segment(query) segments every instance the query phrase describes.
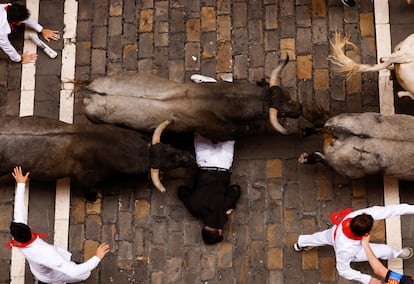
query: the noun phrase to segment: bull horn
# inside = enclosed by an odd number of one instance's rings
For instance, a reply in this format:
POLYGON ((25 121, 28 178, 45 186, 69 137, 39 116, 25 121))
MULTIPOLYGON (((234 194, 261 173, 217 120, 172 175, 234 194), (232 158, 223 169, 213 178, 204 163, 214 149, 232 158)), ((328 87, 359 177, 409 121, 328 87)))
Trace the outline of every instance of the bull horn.
POLYGON ((288 134, 288 132, 279 122, 277 117, 278 111, 276 108, 270 107, 269 108, 269 119, 271 124, 274 129, 280 133, 284 134, 288 134))
POLYGON ((163 185, 160 180, 159 173, 160 172, 159 169, 150 168, 150 174, 151 180, 154 186, 161 192, 166 192, 166 188, 163 185))
POLYGON ((278 65, 277 67, 273 69, 271 74, 270 77, 269 83, 269 87, 277 86, 279 85, 278 80, 279 73, 281 72, 281 71, 286 65, 289 61, 289 56, 287 55, 285 60, 283 63, 278 65))
MULTIPOLYGON (((157 127, 154 131, 152 138, 152 145, 159 143, 160 143, 161 135, 162 133, 168 125, 172 123, 172 120, 166 120, 157 126, 157 127)), ((150 174, 151 180, 154 186, 161 192, 165 192, 167 190, 166 189, 163 185, 160 180, 159 173, 159 169, 150 168, 150 174)))

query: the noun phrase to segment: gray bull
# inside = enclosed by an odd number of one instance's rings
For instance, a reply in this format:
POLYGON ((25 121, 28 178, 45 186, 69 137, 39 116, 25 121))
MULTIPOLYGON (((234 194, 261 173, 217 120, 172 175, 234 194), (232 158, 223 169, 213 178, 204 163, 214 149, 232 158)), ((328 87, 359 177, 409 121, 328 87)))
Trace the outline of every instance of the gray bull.
POLYGON ((342 175, 351 178, 361 178, 367 175, 375 175, 379 174, 405 180, 414 180, 414 166, 413 162, 414 154, 414 117, 402 114, 386 116, 376 113, 363 113, 359 114, 341 114, 330 119, 326 122, 323 129, 324 137, 323 153, 315 152, 310 154, 302 153, 299 161, 306 164, 313 164, 317 162, 323 162, 329 165, 336 171, 342 175))
MULTIPOLYGON (((0 144, 2 148, 0 159, 0 175, 9 173, 15 165, 22 165, 24 169, 31 172, 31 178, 35 180, 53 180, 65 177, 71 177, 73 181, 84 187, 89 188, 115 173, 132 174, 140 174, 147 173, 152 168, 166 169, 191 166, 195 165, 194 155, 190 152, 177 150, 168 145, 158 143, 157 138, 153 141, 155 145, 151 146, 148 138, 133 130, 124 129, 109 125, 91 125, 69 124, 51 119, 38 117, 24 117, 20 118, 0 118, 0 144)), ((156 179, 154 183, 158 187, 160 183, 156 179)))
POLYGON ((265 83, 259 84, 247 82, 240 82, 230 83, 226 82, 212 83, 179 83, 153 75, 139 74, 135 72, 124 72, 111 76, 101 77, 94 80, 86 86, 87 94, 84 100, 86 116, 93 121, 124 125, 140 131, 152 131, 163 122, 172 120, 175 122, 169 126, 168 130, 175 132, 197 132, 210 139, 223 140, 233 139, 238 136, 248 134, 248 126, 251 121, 269 117, 271 125, 279 132, 287 133, 286 129, 278 123, 277 116, 297 118, 302 112, 301 105, 291 100, 277 85, 278 75, 287 62, 288 57, 284 63, 275 68, 272 73, 269 84, 265 83))

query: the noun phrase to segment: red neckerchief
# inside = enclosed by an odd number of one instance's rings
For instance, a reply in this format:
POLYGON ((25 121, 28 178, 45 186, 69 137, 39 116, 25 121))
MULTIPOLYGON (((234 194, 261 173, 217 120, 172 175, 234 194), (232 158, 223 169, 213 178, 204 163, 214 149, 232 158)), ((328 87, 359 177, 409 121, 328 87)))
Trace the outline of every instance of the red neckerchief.
POLYGON ((353 211, 353 209, 351 208, 345 208, 340 211, 332 213, 330 217, 331 221, 336 225, 339 225, 346 215, 347 215, 353 211))
POLYGON ((15 240, 14 239, 8 242, 7 245, 9 247, 11 247, 24 248, 28 246, 35 241, 38 237, 43 238, 47 238, 47 234, 41 234, 32 231, 32 238, 27 242, 21 243, 15 240))
POLYGON ((357 240, 362 240, 362 236, 355 235, 351 230, 350 227, 350 222, 353 218, 348 218, 344 220, 343 220, 347 215, 353 211, 352 208, 346 208, 342 210, 337 212, 332 213, 330 217, 331 221, 337 226, 335 229, 334 234, 334 240, 336 239, 336 235, 338 227, 342 223, 342 231, 346 237, 350 239, 357 240))
MULTIPOLYGON (((12 31, 16 30, 15 29, 15 26, 11 23, 9 23, 9 25, 12 31)), ((4 8, 5 11, 7 12, 10 5, 6 5, 4 8)))

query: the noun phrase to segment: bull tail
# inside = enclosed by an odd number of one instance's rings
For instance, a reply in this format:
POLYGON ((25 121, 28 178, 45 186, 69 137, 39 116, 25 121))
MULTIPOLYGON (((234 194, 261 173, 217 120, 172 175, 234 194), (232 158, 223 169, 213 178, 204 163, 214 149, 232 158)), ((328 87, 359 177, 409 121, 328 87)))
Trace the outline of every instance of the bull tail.
POLYGON ((364 72, 368 72, 379 71, 388 67, 392 63, 386 62, 372 65, 366 64, 360 64, 345 55, 344 51, 345 45, 350 45, 353 49, 358 50, 355 44, 349 41, 350 37, 349 34, 342 38, 341 34, 337 31, 333 40, 334 41, 330 40, 332 50, 332 54, 328 58, 331 62, 337 65, 337 71, 341 73, 346 73, 347 77, 348 78, 357 73, 364 72))

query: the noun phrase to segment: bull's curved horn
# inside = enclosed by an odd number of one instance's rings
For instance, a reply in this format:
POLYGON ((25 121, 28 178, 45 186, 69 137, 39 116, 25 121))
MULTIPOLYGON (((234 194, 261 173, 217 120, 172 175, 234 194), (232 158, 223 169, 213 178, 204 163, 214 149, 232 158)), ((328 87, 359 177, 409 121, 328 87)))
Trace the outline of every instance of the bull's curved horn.
POLYGON ((270 107, 269 108, 269 119, 272 126, 275 130, 283 134, 287 134, 288 132, 279 122, 277 117, 278 111, 276 108, 270 107))
MULTIPOLYGON (((160 143, 161 135, 162 133, 168 125, 172 123, 172 120, 166 120, 157 126, 157 127, 154 131, 152 138, 152 145, 159 143, 160 143)), ((161 192, 165 192, 167 190, 166 189, 163 185, 160 180, 159 173, 159 169, 150 168, 150 174, 151 180, 154 186, 161 192)))
POLYGON ((160 172, 159 169, 150 168, 150 174, 151 180, 154 186, 161 192, 166 192, 166 188, 163 185, 160 180, 159 173, 160 172))
POLYGON ((286 65, 289 61, 289 57, 287 54, 285 61, 281 64, 280 64, 272 70, 272 72, 270 76, 269 85, 269 87, 277 86, 279 85, 278 81, 278 77, 280 72, 286 65))

